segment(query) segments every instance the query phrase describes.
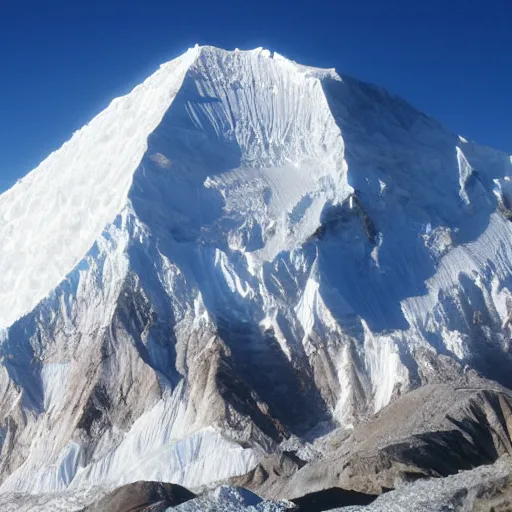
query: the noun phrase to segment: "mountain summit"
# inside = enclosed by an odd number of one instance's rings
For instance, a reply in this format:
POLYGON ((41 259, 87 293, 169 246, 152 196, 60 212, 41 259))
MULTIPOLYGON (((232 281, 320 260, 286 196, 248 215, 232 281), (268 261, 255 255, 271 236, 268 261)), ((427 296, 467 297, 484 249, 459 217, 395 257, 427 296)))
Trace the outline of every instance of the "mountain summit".
POLYGON ((495 387, 512 386, 512 164, 510 155, 466 141, 387 91, 328 70, 300 65, 266 49, 226 51, 211 47, 196 47, 163 66, 129 94, 117 99, 43 163, 0 197, 0 390, 1 426, 0 493, 80 492, 95 485, 106 489, 141 480, 167 481, 194 489, 250 473, 267 456, 291 451, 303 458, 316 457, 312 442, 336 428, 349 430, 407 392, 423 385, 450 382, 469 387, 485 378, 495 381, 495 387))

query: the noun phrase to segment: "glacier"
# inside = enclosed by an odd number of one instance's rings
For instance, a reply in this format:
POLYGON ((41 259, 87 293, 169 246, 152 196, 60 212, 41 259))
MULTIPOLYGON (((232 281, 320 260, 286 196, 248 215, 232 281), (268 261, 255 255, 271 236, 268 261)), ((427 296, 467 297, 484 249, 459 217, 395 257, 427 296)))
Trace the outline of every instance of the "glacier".
POLYGON ((82 493, 94 486, 109 488, 143 479, 177 483, 196 490, 246 473, 291 437, 308 444, 320 429, 351 428, 405 392, 424 384, 481 375, 510 388, 512 381, 512 156, 465 140, 387 91, 330 70, 300 65, 268 50, 230 51, 199 45, 162 67, 129 94, 115 101, 0 198, 0 493, 82 493))

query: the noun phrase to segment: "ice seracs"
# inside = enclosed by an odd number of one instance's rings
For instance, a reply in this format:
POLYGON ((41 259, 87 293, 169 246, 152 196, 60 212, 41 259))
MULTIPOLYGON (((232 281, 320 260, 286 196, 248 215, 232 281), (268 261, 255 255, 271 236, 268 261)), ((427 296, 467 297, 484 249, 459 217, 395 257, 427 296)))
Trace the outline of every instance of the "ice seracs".
POLYGON ((48 493, 148 480, 169 481, 196 488, 246 473, 290 436, 308 440, 318 424, 351 427, 409 389, 430 381, 467 378, 472 371, 509 385, 512 365, 510 352, 512 244, 510 156, 466 141, 386 91, 327 70, 304 66, 262 49, 230 52, 211 47, 196 47, 163 67, 128 95, 118 99, 0 199, 0 327, 4 328, 0 348, 1 492, 48 493))

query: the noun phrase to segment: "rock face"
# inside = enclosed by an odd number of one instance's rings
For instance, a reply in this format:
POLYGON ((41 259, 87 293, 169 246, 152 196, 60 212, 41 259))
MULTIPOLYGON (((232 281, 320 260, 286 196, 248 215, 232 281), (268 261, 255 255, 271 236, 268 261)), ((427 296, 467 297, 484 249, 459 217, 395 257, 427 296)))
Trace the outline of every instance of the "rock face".
POLYGON ((265 478, 247 478, 239 480, 241 484, 267 497, 284 496, 294 500, 304 495, 335 488, 350 490, 369 495, 376 495, 406 483, 429 477, 444 477, 481 466, 492 464, 502 457, 512 455, 512 394, 506 389, 490 389, 482 382, 479 387, 463 388, 446 385, 428 385, 403 396, 349 433, 337 430, 316 441, 315 448, 320 452, 320 456, 299 468, 289 471, 285 471, 286 465, 282 464, 274 471, 266 471, 265 478))
POLYGON ((336 507, 347 505, 364 505, 372 503, 376 498, 376 496, 368 495, 363 493, 359 493, 355 491, 349 491, 337 488, 331 488, 305 495, 300 498, 295 499, 294 502, 300 511, 313 511, 320 512, 334 509, 336 507))
POLYGON ((128 484, 117 489, 108 495, 91 505, 84 508, 82 512, 127 512, 162 511, 188 501, 194 499, 195 495, 186 489, 178 485, 154 482, 135 482, 137 483, 128 484))
MULTIPOLYGON (((285 451, 288 463, 299 467, 319 454, 307 443, 324 430, 352 428, 406 392, 422 385, 451 382, 466 389, 483 376, 500 384, 475 398, 479 415, 510 403, 499 387, 512 384, 511 328, 512 226, 510 219, 512 162, 509 155, 468 142, 384 90, 326 70, 299 65, 265 50, 229 52, 209 47, 197 47, 164 66, 128 95, 118 99, 0 199, 0 493, 79 494, 93 486, 109 489, 140 480, 178 483, 194 490, 232 478, 245 477, 285 451)), ((468 467, 509 449, 503 432, 499 443, 486 439, 460 459, 468 467)), ((449 426, 462 448, 479 436, 480 416, 463 415, 470 423, 449 426)), ((411 471, 431 474, 452 471, 415 460, 411 471)), ((368 487, 385 488, 397 475, 389 473, 368 487)), ((397 446, 384 457, 406 457, 397 446)), ((448 428, 449 420, 440 419, 439 429, 448 428)), ((417 445, 433 443, 423 435, 417 445)), ((356 447, 364 448, 364 441, 353 438, 356 447)))

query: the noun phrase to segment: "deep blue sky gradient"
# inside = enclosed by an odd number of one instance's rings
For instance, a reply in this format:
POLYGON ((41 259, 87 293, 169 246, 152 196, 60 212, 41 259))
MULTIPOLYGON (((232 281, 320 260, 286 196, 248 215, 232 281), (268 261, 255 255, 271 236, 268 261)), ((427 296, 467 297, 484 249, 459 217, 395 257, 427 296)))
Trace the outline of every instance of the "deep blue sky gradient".
POLYGON ((29 171, 99 112, 116 96, 126 93, 164 62, 173 58, 195 43, 245 49, 263 46, 305 64, 327 67, 379 84, 400 95, 425 112, 439 119, 452 130, 467 137, 512 153, 512 0, 298 0, 294 1, 204 0, 87 0, 0 0, 0 192, 29 171))

